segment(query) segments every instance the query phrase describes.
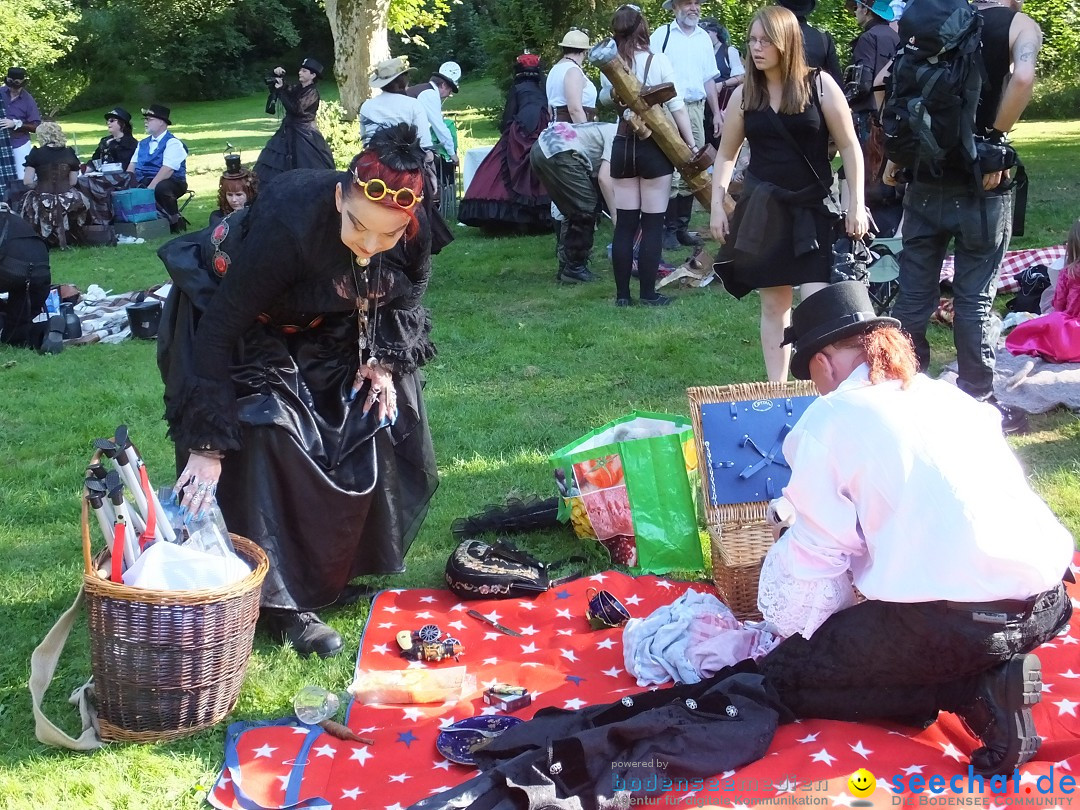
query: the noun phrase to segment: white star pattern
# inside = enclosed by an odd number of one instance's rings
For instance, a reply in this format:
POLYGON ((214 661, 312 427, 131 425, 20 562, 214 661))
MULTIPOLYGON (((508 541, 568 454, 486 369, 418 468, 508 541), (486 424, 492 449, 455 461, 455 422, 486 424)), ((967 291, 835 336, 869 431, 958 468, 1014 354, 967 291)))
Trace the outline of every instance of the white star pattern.
POLYGON ((518 631, 524 636, 529 636, 536 635, 539 631, 531 625, 523 627, 518 631))
POLYGON ((309 727, 305 725, 299 725, 297 726, 293 726, 292 729, 293 733, 301 734, 306 736, 309 731, 309 727))
POLYGON ((573 698, 564 702, 564 707, 568 709, 575 710, 579 709, 584 706, 587 705, 586 701, 581 700, 577 698, 573 698))
POLYGON ((1029 784, 1037 784, 1037 776, 1030 772, 1021 772, 1020 785, 1029 784))
POLYGON ((830 796, 833 806, 844 805, 842 806, 851 807, 854 801, 854 797, 846 793, 842 792, 835 796, 830 796))
POLYGON ((384 622, 378 624, 378 628, 383 629, 388 629, 394 627, 396 623, 390 622, 384 622))
POLYGON ((432 767, 435 769, 440 769, 445 771, 449 771, 451 764, 449 760, 444 759, 444 760, 434 763, 432 767))
POLYGON ((432 789, 428 792, 431 794, 434 794, 449 790, 451 786, 444 785, 432 789))
POLYGON ((1044 681, 1041 691, 1044 692, 1050 692, 1052 687, 1052 684, 1046 683, 1044 681))
POLYGON ((493 611, 487 614, 483 614, 486 618, 493 622, 498 622, 501 620, 502 616, 495 611, 493 611))
MULTIPOLYGON (((542 667, 543 665, 539 662, 524 662, 519 665, 525 667, 542 667)), ((533 652, 537 651, 534 648, 533 652)))
POLYGON ((405 810, 400 803, 395 803, 391 805, 384 806, 384 810, 405 810))
POLYGON ((486 632, 484 636, 484 641, 489 641, 496 640, 500 638, 502 634, 501 633, 492 631, 493 632, 486 632))
POLYGON ((490 706, 485 706, 481 711, 481 715, 493 715, 499 713, 499 711, 496 707, 490 706))
POLYGON ((816 742, 818 736, 820 732, 813 732, 802 738, 796 741, 804 744, 812 742, 816 742))
POLYGON ((497 678, 486 681, 482 681, 482 685, 483 685, 485 689, 489 689, 499 682, 497 678))
POLYGON ((341 798, 345 799, 346 798, 355 800, 362 791, 357 787, 355 787, 347 790, 343 790, 341 798))
POLYGON ((599 649, 610 649, 614 647, 616 642, 611 638, 607 638, 597 643, 596 646, 599 649))
POLYGON ((403 719, 415 722, 417 720, 424 716, 424 713, 422 709, 415 707, 409 707, 402 710, 403 712, 403 719))
POLYGON ((538 652, 538 649, 535 644, 530 642, 528 645, 520 645, 522 654, 530 654, 538 652))
POLYGON ((1071 771, 1071 767, 1066 759, 1058 762, 1054 763, 1054 767, 1062 770, 1071 771))
POLYGON ((905 775, 922 774, 925 767, 924 765, 918 765, 914 764, 902 770, 905 775))
POLYGON ((617 678, 619 674, 623 672, 623 670, 614 666, 607 670, 603 670, 602 673, 610 677, 617 678))
POLYGON ((531 611, 537 609, 536 605, 530 601, 522 601, 517 604, 522 609, 531 611))
POLYGON ((1062 645, 1076 644, 1080 643, 1075 637, 1071 636, 1063 636, 1060 638, 1062 645))
POLYGON ((494 657, 489 657, 491 658, 486 658, 482 660, 483 665, 490 666, 494 666, 498 664, 499 659, 494 657))
POLYGON ((326 756, 333 757, 336 753, 336 749, 332 746, 328 744, 325 744, 315 749, 317 756, 326 756))
POLYGON ((575 634, 575 631, 572 629, 559 629, 556 634, 563 636, 571 636, 575 634))
POLYGON ((464 631, 466 627, 464 623, 459 620, 455 620, 455 621, 448 623, 447 626, 453 629, 460 631, 464 631))
POLYGON ((400 784, 404 784, 404 782, 413 777, 407 773, 400 773, 402 774, 391 775, 389 778, 390 782, 395 782, 400 784))
POLYGON ((371 648, 371 652, 386 655, 390 654, 389 646, 385 643, 381 644, 375 645, 371 648))
POLYGON ((461 603, 457 603, 449 609, 452 612, 458 612, 467 610, 467 607, 461 603))
POLYGON ((273 752, 277 750, 277 747, 272 747, 265 743, 263 746, 254 750, 254 754, 255 758, 269 758, 273 752))
POLYGON ((776 795, 781 795, 785 793, 794 793, 798 786, 796 781, 792 779, 793 780, 786 780, 775 785, 776 789, 776 795))
POLYGON ((606 578, 606 575, 602 573, 599 573, 588 578, 592 581, 598 582, 602 583, 606 578))
POLYGON ((861 739, 854 745, 849 744, 849 748, 855 753, 863 757, 863 759, 867 759, 869 754, 873 753, 873 751, 865 748, 863 745, 861 739))
POLYGON ((1074 673, 1070 667, 1066 672, 1062 673, 1062 677, 1069 679, 1075 679, 1080 678, 1080 673, 1074 673))
POLYGON ((1076 707, 1080 706, 1080 702, 1076 702, 1063 698, 1062 700, 1053 702, 1058 708, 1058 717, 1067 714, 1076 718, 1076 707))
POLYGON ((365 746, 353 750, 349 761, 355 761, 359 762, 361 766, 364 766, 367 760, 372 758, 374 756, 367 750, 369 749, 365 746))
POLYGON ((394 606, 389 606, 385 607, 379 607, 384 612, 392 614, 397 614, 395 613, 400 612, 398 608, 394 606))
POLYGON ((826 764, 831 766, 833 761, 838 758, 828 753, 827 749, 824 748, 819 751, 811 755, 811 760, 815 762, 823 762, 826 764))
POLYGON ((635 606, 640 604, 642 600, 640 597, 635 594, 628 597, 624 600, 625 604, 635 606))
POLYGON ((657 581, 656 585, 666 590, 670 590, 673 586, 672 583, 662 579, 657 581))
POLYGON ((431 604, 436 601, 435 597, 431 595, 420 597, 419 601, 422 603, 431 604))
POLYGON ((438 721, 440 728, 444 728, 451 725, 456 721, 453 715, 442 718, 438 721))
POLYGON ((943 756, 947 756, 952 758, 957 761, 962 760, 962 755, 958 749, 951 743, 941 743, 943 750, 942 752, 943 756))
POLYGON ((572 619, 573 618, 569 609, 557 609, 556 613, 558 618, 572 619))
POLYGON ((281 784, 281 789, 286 790, 291 780, 291 774, 289 775, 280 775, 275 777, 281 784))
POLYGON ((423 611, 415 613, 415 618, 420 619, 429 619, 433 618, 433 614, 429 611, 423 611))
POLYGON ((560 652, 560 656, 571 662, 576 662, 579 660, 573 650, 561 649, 560 652))

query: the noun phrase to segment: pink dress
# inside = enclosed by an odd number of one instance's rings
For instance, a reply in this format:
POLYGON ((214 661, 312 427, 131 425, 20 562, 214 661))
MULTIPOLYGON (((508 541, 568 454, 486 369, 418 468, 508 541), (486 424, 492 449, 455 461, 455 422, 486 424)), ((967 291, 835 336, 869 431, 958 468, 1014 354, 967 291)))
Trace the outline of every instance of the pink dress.
POLYGON ((1053 312, 1021 323, 1007 336, 1005 346, 1014 355, 1035 355, 1055 363, 1080 362, 1080 263, 1075 263, 1062 270, 1055 289, 1052 305, 1053 312))

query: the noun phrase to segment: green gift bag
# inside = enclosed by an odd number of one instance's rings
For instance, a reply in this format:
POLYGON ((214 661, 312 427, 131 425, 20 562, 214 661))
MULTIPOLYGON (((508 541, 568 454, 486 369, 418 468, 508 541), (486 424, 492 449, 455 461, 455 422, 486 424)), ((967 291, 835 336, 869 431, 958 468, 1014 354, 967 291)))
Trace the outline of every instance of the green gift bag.
POLYGON ((553 453, 552 460, 561 496, 559 518, 563 521, 570 520, 578 537, 596 539, 610 551, 613 560, 639 573, 663 574, 673 570, 702 571, 704 566, 697 519, 698 465, 691 422, 682 416, 634 411, 601 427, 553 453))

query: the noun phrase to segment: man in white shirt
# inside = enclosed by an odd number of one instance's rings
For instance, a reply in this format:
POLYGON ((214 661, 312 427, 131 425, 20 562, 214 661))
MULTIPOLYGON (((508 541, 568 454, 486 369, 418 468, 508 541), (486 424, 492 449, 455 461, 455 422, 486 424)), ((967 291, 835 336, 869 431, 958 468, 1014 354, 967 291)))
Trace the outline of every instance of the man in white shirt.
POLYGON ((1033 756, 1039 744, 1029 707, 1041 698, 1041 668, 1037 656, 1027 654, 1064 628, 1073 609, 1061 581, 1074 552, 1072 537, 1030 487, 1023 470, 1001 434, 999 412, 946 383, 920 375, 912 343, 893 318, 876 317, 864 284, 843 281, 810 296, 795 310, 785 341, 796 344, 791 369, 797 379, 811 378, 823 395, 811 404, 784 440, 783 451, 792 475, 774 512, 794 516, 765 559, 759 586, 759 609, 787 639, 761 661, 761 669, 796 716, 849 720, 888 719, 928 726, 941 710, 956 712, 983 745, 971 753, 972 768, 984 776, 1009 774, 1033 756))
MULTIPOLYGON (((663 8, 673 12, 675 17, 673 21, 654 30, 650 39, 651 50, 655 53, 664 53, 672 64, 675 74, 675 84, 685 103, 697 149, 705 146, 704 115, 706 103, 712 112, 714 138, 720 135, 721 119, 714 78, 717 72, 712 42, 707 32, 698 26, 701 16, 701 0, 665 0, 663 8)), ((703 244, 702 239, 688 230, 694 199, 680 174, 676 173, 672 183, 671 199, 665 220, 664 249, 676 249, 679 245, 696 246, 703 244)))
POLYGON ((433 143, 441 148, 442 158, 455 166, 459 162, 452 134, 443 119, 442 102, 451 95, 459 92, 459 83, 462 75, 460 67, 455 61, 443 62, 438 71, 432 74, 428 83, 408 88, 407 94, 418 100, 424 108, 431 130, 433 143))
POLYGON ((128 173, 134 174, 138 186, 154 190, 156 204, 168 218, 172 232, 180 232, 186 228, 186 223, 179 213, 177 199, 187 191, 186 172, 186 159, 188 151, 183 142, 167 130, 171 124, 169 108, 154 103, 143 110, 144 124, 148 137, 141 140, 127 168, 128 173))

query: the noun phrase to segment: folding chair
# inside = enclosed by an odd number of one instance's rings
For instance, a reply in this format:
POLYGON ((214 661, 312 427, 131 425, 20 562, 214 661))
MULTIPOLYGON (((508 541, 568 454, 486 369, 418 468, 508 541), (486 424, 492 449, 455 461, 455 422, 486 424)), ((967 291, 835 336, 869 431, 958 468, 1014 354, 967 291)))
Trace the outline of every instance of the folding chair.
POLYGON ((899 273, 899 257, 902 250, 902 238, 898 237, 876 238, 869 248, 877 257, 869 267, 869 294, 876 313, 879 316, 888 314, 900 290, 898 279, 899 273))
POLYGON ((181 215, 192 200, 196 194, 194 190, 188 190, 178 198, 178 211, 181 215))

